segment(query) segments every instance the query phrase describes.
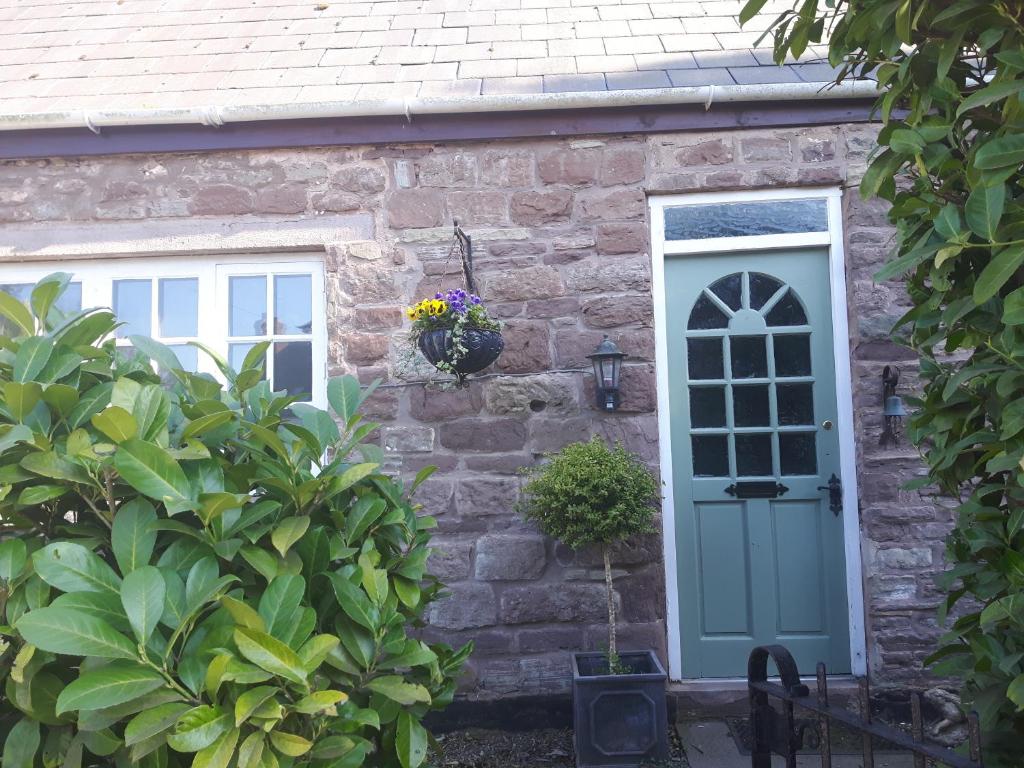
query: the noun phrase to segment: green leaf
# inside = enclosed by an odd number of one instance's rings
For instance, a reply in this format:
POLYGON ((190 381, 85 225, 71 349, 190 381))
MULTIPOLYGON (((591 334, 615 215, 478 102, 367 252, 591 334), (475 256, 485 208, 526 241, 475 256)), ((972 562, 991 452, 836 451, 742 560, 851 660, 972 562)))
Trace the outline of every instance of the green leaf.
POLYGON ((124 732, 125 746, 131 746, 163 733, 171 728, 183 713, 189 709, 189 705, 179 702, 169 702, 139 713, 126 724, 124 732))
POLYGON ((1008 325, 1019 325, 1024 324, 1024 287, 1016 289, 1007 296, 1004 301, 1003 322, 1008 325))
POLYGON ((114 465, 121 477, 136 490, 149 497, 163 502, 167 505, 169 514, 192 505, 190 499, 191 489, 185 474, 178 463, 162 448, 157 445, 137 439, 130 439, 120 444, 114 458, 114 465))
POLYGON ((316 671, 329 654, 337 647, 340 641, 338 637, 326 634, 320 634, 309 639, 298 651, 298 655, 306 671, 310 673, 316 671))
POLYGON ((104 382, 89 389, 84 393, 67 418, 69 426, 74 429, 82 426, 95 414, 105 408, 110 401, 113 388, 112 382, 104 382))
POLYGON ((72 592, 60 595, 51 601, 50 607, 61 608, 66 608, 82 612, 102 620, 111 625, 115 630, 129 632, 130 628, 118 595, 110 592, 72 592))
POLYGON ((989 105, 995 102, 1017 94, 1024 90, 1024 81, 1016 80, 1007 82, 994 82, 977 91, 963 101, 957 109, 956 116, 961 117, 967 112, 975 108, 989 105))
POLYGON ((337 415, 346 423, 354 416, 365 396, 357 379, 349 375, 329 379, 327 390, 328 402, 337 415))
POLYGON ((275 730, 269 732, 269 737, 272 747, 281 754, 290 757, 297 757, 302 755, 309 751, 313 745, 310 741, 298 735, 275 730))
POLYGON ((177 752, 197 752, 213 744, 232 728, 230 716, 221 711, 219 707, 207 706, 199 706, 188 711, 179 718, 173 734, 168 735, 167 744, 177 752))
POLYGON ((60 497, 66 494, 71 490, 68 486, 53 484, 38 484, 24 488, 18 497, 18 503, 27 506, 33 506, 47 502, 60 497))
POLYGON ((220 601, 221 605, 225 608, 234 620, 235 624, 239 626, 257 630, 262 632, 266 630, 266 626, 263 619, 257 611, 243 602, 234 598, 227 596, 221 596, 220 601))
POLYGON ((147 644, 163 614, 166 588, 163 577, 157 567, 144 565, 128 573, 124 578, 121 589, 121 597, 125 612, 137 639, 142 646, 147 644))
POLYGON ((224 734, 213 744, 197 753, 192 764, 192 768, 227 768, 231 761, 240 733, 237 728, 230 730, 224 734))
POLYGON ((32 473, 48 478, 66 481, 70 483, 90 484, 94 482, 84 467, 59 455, 52 451, 47 451, 29 454, 22 459, 21 466, 32 473))
POLYGON ((38 375, 44 368, 54 350, 54 342, 48 337, 31 337, 24 340, 19 348, 15 358, 12 372, 14 381, 23 383, 35 380, 38 375))
POLYGON ((272 544, 282 557, 287 556, 288 551, 306 532, 309 527, 310 521, 308 516, 285 518, 275 529, 271 535, 272 544))
POLYGON ((20 422, 24 421, 26 416, 31 413, 41 399, 43 391, 41 386, 35 382, 22 383, 10 381, 3 384, 4 400, 12 416, 20 422))
POLYGON ((976 187, 969 195, 965 208, 965 215, 968 226, 974 233, 987 240, 991 241, 996 239, 996 232, 1005 207, 1006 189, 1005 184, 998 184, 990 187, 986 186, 976 187))
MULTIPOLYGON (((1014 678, 1007 689, 1006 696, 1011 701, 1017 706, 1018 711, 1024 710, 1024 673, 1014 678)), ((6 761, 4 765, 6 766, 6 761)))
POLYGON ((24 639, 38 648, 53 653, 77 656, 91 656, 114 659, 137 659, 135 645, 123 635, 117 632, 106 622, 92 615, 74 609, 50 606, 28 612, 19 619, 15 626, 24 639))
POLYGON ((294 710, 306 714, 316 714, 327 710, 348 700, 348 695, 340 691, 330 690, 325 690, 312 693, 298 701, 293 707, 294 710))
POLYGON ((200 436, 235 420, 236 414, 231 411, 222 411, 205 415, 191 421, 186 427, 182 434, 183 439, 200 436))
POLYGON ((126 410, 119 406, 113 405, 91 417, 91 422, 94 427, 115 443, 122 443, 136 436, 138 432, 138 425, 134 416, 126 410))
POLYGON ((182 369, 180 361, 172 349, 166 345, 147 336, 137 335, 129 335, 129 340, 133 348, 152 360, 163 370, 172 371, 182 369))
MULTIPOLYGON (((4 745, 2 764, 3 768, 33 768, 35 756, 39 749, 41 739, 39 723, 27 718, 23 718, 17 722, 8 734, 4 745)), ((8 295, 0 293, 0 297, 8 295)))
POLYGON ((57 714, 71 711, 104 709, 131 701, 165 686, 166 682, 160 674, 152 669, 135 664, 115 662, 91 672, 84 673, 62 690, 57 701, 57 714))
POLYGON ((27 549, 24 540, 13 538, 0 541, 0 581, 9 583, 23 571, 27 561, 27 549))
POLYGON ((39 281, 30 293, 30 304, 35 315, 41 322, 45 322, 55 301, 65 290, 72 277, 69 273, 57 272, 46 276, 39 281))
POLYGON ((926 143, 922 136, 915 130, 903 128, 894 130, 890 136, 889 145, 893 151, 905 154, 916 154, 922 151, 925 147, 926 143))
POLYGON ((144 499, 136 498, 120 507, 115 515, 111 535, 111 544, 115 558, 122 573, 127 574, 149 563, 155 547, 158 533, 156 528, 157 516, 151 504, 144 499))
POLYGON ((4 291, 0 291, 0 313, 18 327, 22 333, 28 336, 32 336, 35 330, 35 326, 33 318, 30 311, 23 303, 4 291))
POLYGON ((234 639, 240 653, 249 661, 266 671, 301 685, 305 685, 307 681, 306 672, 298 655, 284 643, 263 632, 247 628, 235 628, 234 639))
POLYGON ((338 573, 328 573, 327 576, 332 583, 337 601, 347 616, 358 624, 372 632, 377 632, 377 623, 371 615, 373 607, 367 596, 357 587, 350 582, 342 575, 338 573))
POLYGON ((973 290, 973 298, 977 304, 981 304, 996 295, 1009 280, 1024 263, 1024 245, 1015 245, 1003 248, 985 267, 978 277, 973 290))
POLYGON ((234 715, 235 719, 235 726, 241 726, 258 709, 275 695, 279 689, 273 686, 259 686, 246 691, 239 696, 235 703, 234 715))
POLYGON ((403 678, 397 675, 390 675, 373 679, 366 684, 367 688, 380 694, 404 706, 411 706, 418 703, 430 703, 431 699, 430 695, 426 688, 421 685, 404 682, 403 678))
POLYGON ((739 22, 741 26, 756 16, 766 4, 768 0, 749 0, 742 9, 739 15, 739 22))
POLYGON ((98 556, 81 545, 70 542, 55 542, 34 553, 32 559, 34 568, 37 574, 50 585, 65 592, 85 591, 94 592, 109 592, 119 595, 121 580, 109 565, 98 556))
POLYGON ((984 143, 977 151, 974 158, 974 167, 983 170, 994 170, 1006 167, 1017 166, 1024 162, 1024 133, 1017 133, 999 137, 984 143))
POLYGON ((247 737, 239 747, 238 751, 237 768, 259 768, 263 754, 264 744, 263 735, 258 732, 253 732, 247 737))
POLYGON ((398 717, 395 744, 397 755, 403 768, 418 768, 426 758, 427 750, 427 732, 415 717, 408 712, 402 711, 398 717))
POLYGON ((283 631, 291 628, 286 626, 291 620, 303 597, 306 585, 301 576, 290 574, 283 574, 273 579, 261 596, 258 607, 259 613, 265 623, 265 631, 272 635, 281 639, 283 631))

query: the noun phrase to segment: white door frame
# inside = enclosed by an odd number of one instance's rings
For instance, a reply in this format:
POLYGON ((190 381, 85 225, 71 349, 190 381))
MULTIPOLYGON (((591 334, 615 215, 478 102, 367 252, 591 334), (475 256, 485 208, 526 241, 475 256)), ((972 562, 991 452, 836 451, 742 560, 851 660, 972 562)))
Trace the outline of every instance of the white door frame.
POLYGON ((816 246, 825 246, 829 249, 832 319, 836 379, 837 423, 843 491, 843 520, 851 663, 853 675, 865 675, 867 668, 863 580, 859 518, 845 259, 842 234, 842 190, 838 188, 778 189, 654 196, 649 198, 651 229, 653 290, 660 462, 664 498, 662 520, 666 587, 669 675, 672 680, 682 680, 682 657, 674 496, 669 393, 665 260, 666 255, 672 256, 816 246), (826 232, 717 238, 666 242, 664 236, 664 211, 666 207, 715 203, 769 201, 822 198, 827 201, 828 228, 826 232))

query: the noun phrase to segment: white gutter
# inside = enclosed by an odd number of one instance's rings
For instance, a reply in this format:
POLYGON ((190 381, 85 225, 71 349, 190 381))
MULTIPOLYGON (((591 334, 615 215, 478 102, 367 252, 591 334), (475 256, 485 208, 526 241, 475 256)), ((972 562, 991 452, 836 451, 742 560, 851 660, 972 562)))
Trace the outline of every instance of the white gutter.
POLYGON ((388 99, 372 101, 328 101, 264 105, 217 106, 119 110, 83 110, 0 115, 0 131, 85 128, 97 133, 104 127, 124 126, 200 124, 212 126, 253 121, 380 116, 402 116, 411 121, 415 115, 503 112, 703 104, 707 110, 715 103, 799 101, 873 97, 879 95, 874 81, 847 81, 839 85, 824 83, 800 83, 690 87, 563 93, 463 96, 420 99, 388 99))

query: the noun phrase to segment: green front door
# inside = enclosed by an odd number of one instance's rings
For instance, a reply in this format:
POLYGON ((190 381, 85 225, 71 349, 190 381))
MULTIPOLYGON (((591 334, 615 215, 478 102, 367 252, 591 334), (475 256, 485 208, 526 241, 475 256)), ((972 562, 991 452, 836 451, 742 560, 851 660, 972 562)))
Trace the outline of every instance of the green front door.
POLYGON ((777 642, 789 647, 803 673, 813 673, 817 661, 824 661, 832 673, 850 672, 850 658, 842 511, 830 509, 829 479, 840 474, 828 252, 817 249, 666 257, 668 361, 683 675, 691 678, 744 676, 751 648, 777 642))

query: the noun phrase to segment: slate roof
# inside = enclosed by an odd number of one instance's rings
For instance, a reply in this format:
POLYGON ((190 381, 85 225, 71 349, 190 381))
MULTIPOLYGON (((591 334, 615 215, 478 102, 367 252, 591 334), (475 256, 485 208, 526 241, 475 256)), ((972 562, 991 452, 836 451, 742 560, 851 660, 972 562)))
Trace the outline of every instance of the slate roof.
POLYGON ((819 59, 824 50, 811 50, 801 63, 774 66, 768 47, 753 48, 761 29, 793 0, 769 0, 760 16, 741 29, 737 20, 740 0, 298 0, 0 0, 0 117, 72 110, 131 110, 414 98, 638 89, 712 85, 745 85, 831 81, 832 69, 819 59))

